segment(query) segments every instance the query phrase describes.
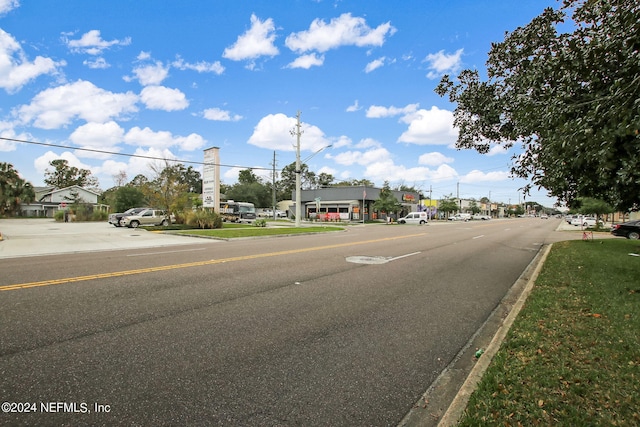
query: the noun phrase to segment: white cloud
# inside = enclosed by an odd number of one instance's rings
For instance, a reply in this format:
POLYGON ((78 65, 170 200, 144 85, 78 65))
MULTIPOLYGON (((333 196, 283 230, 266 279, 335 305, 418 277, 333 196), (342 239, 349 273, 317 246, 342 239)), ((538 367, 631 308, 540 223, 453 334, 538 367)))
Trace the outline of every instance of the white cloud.
POLYGON ((57 154, 51 151, 47 151, 46 153, 34 160, 34 166, 40 175, 44 175, 47 169, 54 170, 50 164, 51 161, 59 159, 67 160, 69 166, 75 167, 79 169, 85 169, 90 170, 94 175, 96 171, 93 167, 81 162, 76 155, 69 151, 65 151, 60 154, 57 154))
POLYGON ((352 141, 349 137, 343 135, 343 136, 338 137, 333 143, 333 148, 336 148, 347 147, 351 145, 352 141))
POLYGON ((450 163, 454 162, 454 159, 446 156, 439 152, 432 152, 430 153, 426 153, 419 156, 418 163, 422 165, 431 166, 438 166, 446 163, 450 163))
MULTIPOLYGON (((167 148, 150 147, 149 149, 137 148, 134 153, 136 157, 131 157, 129 160, 125 170, 130 179, 140 174, 152 179, 154 178, 154 173, 151 166, 156 166, 163 170, 165 163, 164 159, 176 159, 176 156, 167 148)), ((123 169, 112 170, 114 169, 108 169, 100 171, 112 175, 123 169)), ((168 164, 172 165, 175 163, 171 162, 168 164)))
POLYGON ((504 154, 508 153, 509 149, 503 145, 497 145, 497 144, 492 146, 487 154, 487 156, 491 156, 504 154))
POLYGON ((429 110, 421 109, 410 115, 403 117, 402 121, 409 124, 408 129, 399 137, 398 142, 410 143, 420 145, 444 145, 453 146, 456 142, 458 133, 456 128, 453 127, 454 117, 452 111, 438 109, 434 106, 429 110))
MULTIPOLYGON (((33 140, 33 137, 30 135, 25 133, 19 134, 16 133, 14 127, 14 123, 9 122, 5 121, 0 121, 0 137, 11 139, 26 140, 33 140)), ((0 139, 0 152, 8 152, 15 151, 18 144, 18 142, 8 140, 4 139, 0 139)))
POLYGON ((270 18, 262 22, 254 13, 251 18, 251 28, 237 38, 236 42, 231 46, 225 49, 223 53, 223 57, 234 61, 253 60, 263 56, 275 56, 280 53, 274 43, 276 37, 274 21, 270 18))
POLYGON ((160 61, 156 61, 155 64, 147 65, 143 65, 135 68, 133 71, 135 78, 137 78, 141 85, 145 86, 150 85, 159 85, 168 75, 169 67, 164 65, 160 61))
POLYGON ((114 93, 97 87, 91 82, 79 80, 72 83, 42 91, 33 98, 30 104, 19 107, 15 112, 23 124, 32 122, 35 127, 46 129, 56 129, 68 124, 75 119, 80 119, 90 122, 103 123, 115 118, 126 118, 127 114, 137 112, 136 104, 138 97, 131 92, 123 93, 114 93))
POLYGON ((238 121, 244 118, 240 115, 233 115, 228 111, 217 108, 210 108, 203 111, 203 117, 208 120, 217 121, 238 121))
POLYGON ((478 170, 474 170, 460 177, 460 183, 493 182, 504 181, 510 179, 510 173, 506 171, 498 171, 486 173, 478 170))
POLYGON ((215 74, 220 75, 225 71, 225 67, 218 61, 210 63, 203 61, 198 62, 194 64, 185 62, 181 57, 177 57, 177 58, 171 65, 176 68, 182 70, 190 70, 195 71, 199 73, 205 73, 210 72, 215 74))
POLYGON ((395 182, 410 183, 419 187, 421 183, 429 183, 454 180, 459 176, 454 169, 447 165, 442 165, 435 170, 430 169, 427 167, 407 167, 403 165, 397 165, 392 160, 388 159, 381 162, 373 163, 367 166, 364 172, 364 176, 373 181, 381 184, 384 181, 395 182))
POLYGON ((100 55, 105 50, 113 46, 126 46, 131 44, 131 38, 128 37, 122 40, 115 39, 110 41, 106 41, 101 38, 101 34, 99 30, 92 30, 82 35, 81 39, 73 40, 69 40, 65 38, 64 40, 71 51, 78 53, 85 53, 91 55, 100 55))
POLYGON ((168 88, 163 86, 146 86, 141 92, 140 97, 141 101, 145 104, 148 109, 156 110, 171 111, 183 110, 188 107, 189 103, 184 93, 177 89, 168 88))
POLYGON ((19 7, 20 5, 18 0, 0 0, 0 16, 1 16, 7 13, 13 9, 19 7))
POLYGON ((461 67, 461 57, 463 53, 464 49, 459 49, 453 54, 445 54, 443 50, 442 50, 435 54, 431 54, 427 55, 424 61, 428 62, 428 66, 430 70, 426 77, 431 79, 435 79, 446 73, 456 73, 461 67))
POLYGON ((347 107, 346 111, 349 112, 354 112, 360 110, 362 107, 359 106, 359 104, 358 100, 355 100, 354 104, 350 106, 347 107))
POLYGON ((376 163, 382 163, 390 160, 391 154, 386 148, 373 146, 373 149, 366 151, 349 151, 340 153, 336 155, 329 155, 328 158, 332 159, 338 164, 346 166, 350 166, 355 164, 359 165, 366 166, 376 163))
MULTIPOLYGON (((76 145, 81 148, 85 148, 105 151, 116 152, 120 151, 118 145, 123 141, 124 131, 115 121, 110 121, 105 123, 88 123, 79 127, 71 134, 69 139, 76 145)), ((107 158, 111 155, 84 151, 78 151, 78 155, 82 157, 101 158, 107 158)))
POLYGON ((290 34, 285 41, 286 46, 291 50, 298 53, 313 51, 323 52, 343 46, 383 46, 386 35, 393 35, 396 29, 388 22, 372 29, 367 25, 365 19, 360 17, 352 17, 350 13, 345 13, 327 23, 320 19, 315 19, 310 25, 308 30, 290 34))
POLYGON ((370 106, 367 110, 366 117, 371 118, 378 118, 391 117, 399 115, 408 115, 412 114, 416 112, 420 104, 415 104, 410 104, 404 107, 399 108, 393 106, 389 107, 377 106, 370 106))
MULTIPOLYGON (((255 127, 253 133, 248 141, 249 144, 272 150, 289 151, 295 151, 296 137, 291 135, 296 125, 296 118, 287 116, 281 113, 267 115, 262 118, 255 127)), ((318 127, 301 122, 301 130, 304 132, 301 137, 301 151, 316 151, 333 143, 331 142, 318 127)))
POLYGON ((364 149, 365 148, 378 148, 382 147, 382 144, 378 141, 372 138, 364 138, 356 144, 356 148, 364 149))
POLYGON ((324 55, 318 55, 315 53, 310 53, 312 54, 303 55, 295 59, 294 61, 287 65, 287 68, 299 68, 308 69, 314 66, 319 66, 323 65, 325 59, 324 55))
POLYGON ((82 63, 92 69, 105 69, 110 67, 110 66, 104 58, 100 57, 93 60, 86 60, 82 63))
POLYGON ((365 68, 365 73, 369 73, 383 66, 384 66, 386 58, 382 57, 368 63, 365 68))
POLYGON ((40 76, 49 74, 54 75, 59 72, 58 68, 66 65, 65 61, 56 62, 49 58, 38 56, 32 61, 29 61, 20 45, 11 35, 0 29, 0 87, 9 93, 14 93, 21 89, 24 85, 40 76))
POLYGON ((154 131, 147 127, 143 128, 135 127, 128 131, 124 137, 124 141, 128 144, 140 147, 149 147, 158 150, 165 150, 173 146, 177 146, 183 150, 192 151, 200 148, 205 145, 206 141, 200 135, 193 133, 186 137, 178 136, 174 136, 170 131, 154 131))

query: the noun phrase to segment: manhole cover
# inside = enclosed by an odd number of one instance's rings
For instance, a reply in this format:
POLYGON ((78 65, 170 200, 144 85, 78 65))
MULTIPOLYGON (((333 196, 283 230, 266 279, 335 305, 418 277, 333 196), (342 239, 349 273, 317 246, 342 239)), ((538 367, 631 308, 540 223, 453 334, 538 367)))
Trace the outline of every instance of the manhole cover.
POLYGON ((346 258, 347 262, 363 264, 384 264, 388 262, 389 258, 384 257, 366 256, 351 256, 346 258))

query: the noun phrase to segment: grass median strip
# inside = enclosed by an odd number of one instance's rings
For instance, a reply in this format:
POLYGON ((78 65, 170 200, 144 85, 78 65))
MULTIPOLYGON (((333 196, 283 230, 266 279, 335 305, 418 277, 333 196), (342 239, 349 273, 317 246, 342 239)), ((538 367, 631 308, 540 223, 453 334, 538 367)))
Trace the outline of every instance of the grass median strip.
POLYGON ((588 241, 569 241, 554 244, 526 303, 469 401, 459 426, 510 425, 558 425, 567 426, 590 425, 640 425, 640 283, 640 257, 636 256, 640 251, 639 242, 619 239, 588 241))

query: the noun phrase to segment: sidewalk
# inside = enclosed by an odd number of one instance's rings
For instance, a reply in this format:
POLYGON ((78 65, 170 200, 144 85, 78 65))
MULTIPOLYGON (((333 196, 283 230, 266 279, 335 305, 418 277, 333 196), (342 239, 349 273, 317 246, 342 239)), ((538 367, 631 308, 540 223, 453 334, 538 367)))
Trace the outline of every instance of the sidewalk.
POLYGON ((202 244, 214 242, 214 240, 193 238, 165 233, 156 233, 141 229, 132 229, 112 226, 106 222, 73 222, 69 223, 57 222, 50 218, 26 219, 0 219, 0 259, 4 258, 86 252, 91 251, 118 250, 157 247, 191 244, 202 244))

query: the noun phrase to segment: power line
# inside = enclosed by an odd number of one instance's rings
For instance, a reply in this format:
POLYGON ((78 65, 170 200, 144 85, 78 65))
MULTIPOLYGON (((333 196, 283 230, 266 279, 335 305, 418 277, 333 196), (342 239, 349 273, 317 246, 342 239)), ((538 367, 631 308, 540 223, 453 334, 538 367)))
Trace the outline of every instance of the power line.
MULTIPOLYGON (((3 140, 28 144, 75 150, 81 151, 85 151, 104 154, 127 157, 148 159, 153 160, 169 161, 173 162, 182 163, 202 165, 210 165, 213 163, 210 163, 177 159, 171 159, 159 157, 125 153, 121 153, 95 149, 71 147, 57 144, 39 142, 15 139, 12 138, 0 137, 0 140, 3 140)), ((232 165, 218 163, 213 166, 245 169, 266 170, 271 170, 271 168, 263 167, 252 167, 237 165, 232 165)))

